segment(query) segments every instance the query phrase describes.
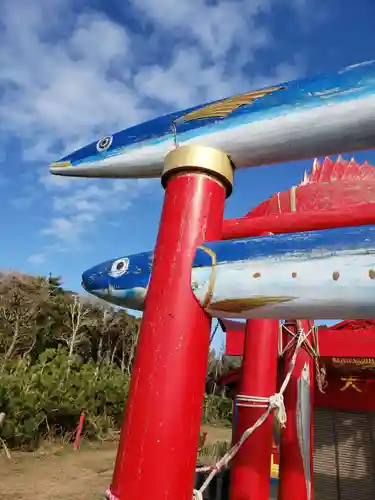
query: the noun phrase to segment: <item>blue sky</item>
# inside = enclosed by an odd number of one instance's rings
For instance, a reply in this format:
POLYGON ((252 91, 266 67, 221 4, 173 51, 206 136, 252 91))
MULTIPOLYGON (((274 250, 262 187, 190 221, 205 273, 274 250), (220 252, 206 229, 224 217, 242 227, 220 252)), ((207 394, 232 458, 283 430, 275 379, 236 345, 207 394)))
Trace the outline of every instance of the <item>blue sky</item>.
MULTIPOLYGON (((6 269, 17 269, 31 273, 62 275, 67 287, 79 291, 81 271, 110 257, 151 249, 155 241, 163 196, 158 180, 140 181, 65 179, 49 176, 47 163, 99 137, 160 114, 253 88, 319 72, 374 58, 374 35, 375 3, 370 0, 355 2, 336 0, 174 0, 101 1, 63 0, 3 0, 0 23, 0 192, 2 203, 0 218, 1 229, 0 266, 6 269)), ((305 169, 310 169, 311 160, 237 172, 235 191, 226 206, 226 217, 238 217, 274 192, 283 190, 299 182, 305 169)), ((375 164, 374 152, 356 154, 358 160, 368 159, 375 164)))

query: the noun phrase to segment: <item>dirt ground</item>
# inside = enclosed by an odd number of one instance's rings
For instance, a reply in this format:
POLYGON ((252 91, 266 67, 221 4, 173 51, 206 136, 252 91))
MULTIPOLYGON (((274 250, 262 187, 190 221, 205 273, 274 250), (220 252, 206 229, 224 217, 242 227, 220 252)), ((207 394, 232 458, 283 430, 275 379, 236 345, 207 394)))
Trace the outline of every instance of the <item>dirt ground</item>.
MULTIPOLYGON (((72 452, 72 446, 65 447, 53 445, 46 446, 34 454, 30 453, 12 453, 12 458, 10 462, 4 455, 0 455, 0 500, 10 500, 16 498, 20 500, 68 500, 102 500, 104 491, 111 481, 115 456, 118 443, 111 442, 99 446, 91 444, 84 443, 80 451, 72 452)), ((207 432, 206 444, 212 444, 216 442, 230 440, 231 430, 227 428, 203 427, 202 430, 207 432)))

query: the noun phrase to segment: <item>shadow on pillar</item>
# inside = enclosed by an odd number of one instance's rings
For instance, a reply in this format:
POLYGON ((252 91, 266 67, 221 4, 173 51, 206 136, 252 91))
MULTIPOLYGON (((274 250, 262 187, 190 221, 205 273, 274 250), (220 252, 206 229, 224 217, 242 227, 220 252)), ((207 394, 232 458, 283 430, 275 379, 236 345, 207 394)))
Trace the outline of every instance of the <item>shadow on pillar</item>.
MULTIPOLYGON (((225 469, 216 475, 216 476, 207 489, 203 495, 203 500, 229 500, 230 469, 225 469)), ((195 474, 195 484, 194 488, 199 489, 208 475, 208 472, 199 472, 195 474)), ((278 481, 271 481, 271 487, 270 500, 277 500, 277 489, 278 481)))
MULTIPOLYGON (((203 500, 229 500, 229 491, 230 469, 224 469, 216 475, 206 490, 203 494, 203 500)), ((199 489, 209 474, 208 472, 199 472, 195 474, 195 489, 199 489)))

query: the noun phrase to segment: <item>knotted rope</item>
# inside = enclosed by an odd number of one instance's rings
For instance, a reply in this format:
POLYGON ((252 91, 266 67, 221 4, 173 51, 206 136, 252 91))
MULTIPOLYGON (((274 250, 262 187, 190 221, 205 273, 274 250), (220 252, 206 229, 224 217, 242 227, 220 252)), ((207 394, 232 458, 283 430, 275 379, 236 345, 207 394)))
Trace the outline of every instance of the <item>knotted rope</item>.
POLYGON ((253 432, 263 424, 271 413, 274 412, 277 419, 281 426, 285 427, 287 421, 287 417, 284 402, 284 393, 290 381, 296 363, 297 357, 303 344, 305 343, 307 338, 310 334, 311 330, 306 334, 299 324, 295 337, 296 341, 295 349, 291 360, 289 368, 279 392, 269 397, 258 397, 243 395, 238 395, 236 398, 238 406, 242 406, 266 408, 266 410, 253 425, 244 432, 238 442, 210 469, 205 468, 197 469, 199 472, 211 470, 211 471, 200 488, 193 491, 193 500, 203 500, 203 494, 218 472, 228 465, 230 461, 234 458, 244 443, 253 432))
MULTIPOLYGON (((316 379, 318 388, 321 393, 324 393, 327 386, 326 373, 326 369, 320 362, 320 358, 318 334, 318 325, 313 325, 303 344, 303 346, 310 355, 314 362, 315 366, 316 379), (312 338, 311 343, 308 339, 309 335, 312 338)), ((279 358, 282 358, 287 351, 294 345, 296 344, 298 333, 294 333, 284 324, 280 325, 279 340, 279 358), (282 331, 285 330, 291 337, 291 339, 284 348, 283 346, 282 331)), ((301 321, 297 319, 297 332, 301 327, 301 321)))

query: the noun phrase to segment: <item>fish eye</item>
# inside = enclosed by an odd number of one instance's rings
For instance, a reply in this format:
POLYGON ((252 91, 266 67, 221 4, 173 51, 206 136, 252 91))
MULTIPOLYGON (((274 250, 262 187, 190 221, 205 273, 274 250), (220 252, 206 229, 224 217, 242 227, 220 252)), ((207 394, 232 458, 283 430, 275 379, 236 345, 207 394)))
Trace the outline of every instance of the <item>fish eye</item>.
POLYGON ((108 150, 111 145, 113 140, 113 136, 106 136, 98 141, 96 145, 96 148, 98 152, 102 152, 108 150))
POLYGON ((118 259, 112 263, 110 272, 109 274, 114 277, 118 277, 126 273, 128 269, 129 265, 129 259, 127 258, 121 258, 123 259, 118 259))

